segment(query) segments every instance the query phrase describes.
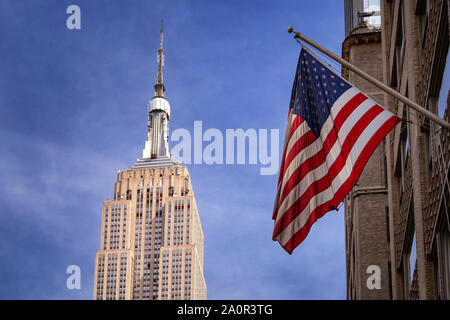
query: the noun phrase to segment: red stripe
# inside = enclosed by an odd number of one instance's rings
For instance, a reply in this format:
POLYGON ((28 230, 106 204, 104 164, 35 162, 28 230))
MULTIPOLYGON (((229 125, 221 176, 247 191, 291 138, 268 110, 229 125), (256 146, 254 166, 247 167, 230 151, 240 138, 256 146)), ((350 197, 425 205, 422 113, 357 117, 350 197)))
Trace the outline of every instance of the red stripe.
MULTIPOLYGON (((341 149, 339 156, 330 167, 327 174, 320 179, 312 183, 298 199, 284 212, 282 217, 277 223, 274 230, 274 237, 279 234, 282 230, 288 226, 291 221, 303 211, 313 196, 329 188, 333 180, 339 173, 345 165, 346 161, 351 150, 357 141, 358 138, 366 128, 384 109, 377 105, 375 105, 364 114, 353 127, 346 137, 341 149)), ((325 161, 327 155, 320 151, 316 156, 312 157, 306 161, 296 170, 288 181, 281 197, 280 206, 291 190, 304 178, 307 173, 316 168, 325 161)))
MULTIPOLYGON (((316 167, 321 164, 324 160, 320 161, 320 159, 321 158, 325 158, 323 155, 327 155, 330 150, 333 146, 337 139, 337 133, 340 129, 348 117, 361 103, 367 99, 367 97, 361 93, 359 93, 348 101, 338 114, 334 122, 334 125, 336 129, 332 129, 326 138, 324 142, 322 147, 322 151, 312 156, 314 159, 311 160, 311 162, 321 161, 316 165, 316 167)), ((295 145, 295 154, 291 152, 292 157, 289 161, 288 160, 289 164, 285 165, 283 161, 283 177, 287 168, 291 162, 294 157, 304 148, 309 145, 309 141, 306 139, 307 146, 295 145)), ((279 200, 281 194, 277 194, 276 200, 279 201, 276 208, 283 202, 279 200)), ((298 172, 299 168, 297 168, 291 175, 290 179, 298 172)), ((281 192, 286 190, 286 186, 282 186, 281 192)), ((274 212, 273 216, 275 216, 279 213, 274 212)), ((290 192, 290 188, 287 191, 288 194, 290 192)), ((287 197, 284 191, 285 196, 283 197, 287 197)), ((280 190, 277 191, 280 193, 280 190)), ((278 188, 280 187, 278 184, 278 188)), ((281 179, 281 173, 280 176, 281 179)))
POLYGON ((283 247, 290 255, 296 247, 305 239, 312 225, 320 218, 333 208, 337 207, 342 202, 346 195, 353 187, 358 180, 367 162, 377 147, 384 138, 401 120, 401 119, 393 115, 390 119, 383 124, 369 141, 361 153, 354 166, 351 175, 343 184, 331 200, 319 206, 313 210, 304 226, 293 235, 293 236, 283 247))
MULTIPOLYGON (((304 161, 292 174, 286 183, 281 194, 278 206, 280 206, 290 192, 308 173, 324 163, 329 152, 336 141, 338 136, 337 131, 332 130, 324 142, 323 149, 310 158, 304 161)), ((330 179, 329 184, 339 172, 345 164, 346 159, 358 137, 376 116, 384 110, 379 105, 375 105, 364 114, 358 121, 346 137, 341 150, 340 155, 331 166, 329 169, 328 176, 323 177, 321 180, 330 179)), ((341 118, 338 126, 341 127, 342 125, 343 118, 341 118)))
MULTIPOLYGON (((298 116, 292 114, 292 110, 290 107, 288 115, 288 122, 285 134, 285 138, 284 142, 283 151, 282 162, 280 166, 280 172, 284 171, 285 156, 287 148, 288 142, 288 133, 290 138, 292 130, 292 117, 295 117, 295 121, 298 116)), ((278 206, 280 193, 280 188, 279 188, 281 180, 281 173, 279 176, 277 187, 277 192, 275 197, 272 220, 273 219, 275 219, 278 210, 278 206)))
POLYGON ((334 127, 335 127, 338 132, 345 121, 361 103, 362 103, 369 98, 362 93, 358 93, 351 99, 349 101, 340 111, 334 120, 334 127))
MULTIPOLYGON (((364 94, 358 93, 348 101, 340 111, 336 117, 333 122, 336 131, 339 131, 341 127, 345 121, 356 108, 363 102, 368 99, 364 94)), ((302 145, 297 143, 300 141, 297 141, 289 152, 286 165, 283 168, 283 175, 284 177, 285 171, 290 164, 292 160, 301 150, 309 145, 302 145)), ((291 138, 293 133, 294 133, 298 126, 293 130, 291 130, 290 137, 291 138)), ((299 140, 303 138, 303 136, 299 138, 299 140)), ((332 130, 330 133, 334 131, 332 130)), ((284 161, 284 154, 283 159, 284 161)))
POLYGON ((304 149, 317 140, 317 139, 312 130, 309 130, 307 133, 302 136, 295 142, 286 158, 286 164, 284 168, 283 177, 285 173, 285 172, 294 158, 299 153, 304 149))
MULTIPOLYGON (((289 134, 288 138, 285 142, 283 150, 282 162, 280 166, 280 173, 284 172, 284 166, 287 148, 287 147, 289 143, 290 139, 295 131, 300 125, 304 120, 299 116, 296 115, 289 112, 289 117, 293 117, 294 117, 293 121, 289 118, 288 117, 288 121, 292 121, 292 122, 291 126, 289 130, 289 134)), ((282 176, 282 174, 280 174, 279 177, 278 181, 278 185, 280 184, 282 176)))
POLYGON ((292 114, 296 116, 295 117, 292 123, 289 134, 289 139, 291 138, 293 134, 300 125, 305 120, 302 117, 295 114, 292 114))

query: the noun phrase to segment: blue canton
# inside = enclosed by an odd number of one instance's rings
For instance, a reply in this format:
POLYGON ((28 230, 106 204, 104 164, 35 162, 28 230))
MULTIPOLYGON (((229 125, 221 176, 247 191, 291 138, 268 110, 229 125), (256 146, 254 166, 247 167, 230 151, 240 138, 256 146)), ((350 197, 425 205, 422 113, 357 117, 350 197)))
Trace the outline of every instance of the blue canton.
POLYGON ((323 125, 329 116, 331 107, 340 96, 351 87, 348 83, 309 53, 308 51, 302 48, 299 59, 295 81, 291 98, 291 104, 292 112, 300 116, 306 121, 316 137, 318 138, 323 125))

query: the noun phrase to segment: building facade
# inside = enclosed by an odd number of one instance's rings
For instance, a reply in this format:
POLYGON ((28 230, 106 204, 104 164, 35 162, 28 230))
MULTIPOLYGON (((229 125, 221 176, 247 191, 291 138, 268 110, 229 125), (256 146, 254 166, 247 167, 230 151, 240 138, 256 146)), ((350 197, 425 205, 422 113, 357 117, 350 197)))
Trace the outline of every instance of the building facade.
MULTIPOLYGON (((386 160, 384 152, 385 142, 383 141, 376 149, 367 163, 359 179, 358 183, 346 197, 344 201, 346 236, 346 260, 347 298, 352 299, 389 299, 390 295, 388 274, 390 266, 389 241, 387 212, 388 202, 388 189, 386 175, 386 160), (378 266, 380 270, 381 289, 372 290, 367 286, 368 270, 372 266, 378 266)), ((383 80, 382 60, 381 31, 378 25, 368 25, 361 18, 360 25, 355 27, 344 40, 342 47, 342 57, 357 67, 381 81, 383 80)), ((364 79, 344 67, 342 71, 343 76, 382 106, 384 97, 382 91, 364 79)))
MULTIPOLYGON (((420 114, 385 94, 385 105, 392 106, 404 121, 387 137, 386 152, 388 167, 389 210, 391 239, 392 289, 394 299, 450 299, 450 250, 449 217, 447 209, 449 189, 448 181, 449 167, 448 131, 422 117, 420 114)), ((419 104, 444 118, 448 121, 449 59, 447 59, 449 42, 449 0, 384 0, 381 1, 382 21, 383 64, 384 82, 419 104)))
POLYGON ((127 300, 131 299, 160 300, 177 300, 206 299, 206 284, 203 272, 203 248, 204 238, 188 169, 170 156, 168 142, 168 128, 170 117, 170 105, 164 96, 165 89, 163 78, 164 51, 162 47, 163 35, 161 26, 161 41, 158 53, 158 72, 155 85, 155 95, 148 104, 148 126, 147 137, 142 156, 130 169, 118 172, 114 190, 113 200, 104 201, 103 205, 100 249, 96 254, 95 269, 94 300, 127 300))
MULTIPOLYGON (((381 104, 395 113, 404 120, 387 136, 383 145, 382 163, 379 167, 367 165, 358 185, 346 199, 347 289, 349 299, 379 298, 384 299, 450 299, 450 228, 448 207, 450 194, 449 183, 450 157, 449 131, 429 121, 420 114, 383 92, 381 104), (357 208, 351 199, 367 176, 384 176, 385 193, 383 205, 366 200, 360 202, 357 208), (375 262, 380 258, 381 280, 381 289, 368 289, 366 281, 370 275, 356 270, 355 263, 367 260, 375 262), (375 208, 377 212, 373 217, 367 215, 366 226, 359 221, 375 208), (348 220, 347 210, 358 219, 348 220), (348 238, 351 233, 358 233, 360 237, 348 238), (385 219, 381 219, 383 206, 387 203, 384 209, 385 219), (368 243, 373 247, 369 251, 364 245, 368 243), (352 247, 366 249, 353 251, 352 247), (384 236, 376 236, 385 233, 385 240, 381 241, 384 236), (383 252, 388 252, 387 258, 383 252)), ((449 35, 449 0, 380 0, 379 4, 381 31, 381 61, 377 58, 377 65, 382 74, 383 82, 419 104, 449 121, 448 111, 450 82, 449 35)), ((348 42, 354 43, 351 33, 343 43, 343 56, 350 52, 348 42)), ((376 188, 379 182, 372 180, 367 187, 376 188)), ((364 59, 368 52, 360 54, 356 61, 364 59)), ((367 40, 360 39, 357 46, 364 42, 368 44, 367 40)), ((379 78, 380 74, 375 72, 375 76, 379 78)), ((352 62, 351 53, 348 60, 352 62)))

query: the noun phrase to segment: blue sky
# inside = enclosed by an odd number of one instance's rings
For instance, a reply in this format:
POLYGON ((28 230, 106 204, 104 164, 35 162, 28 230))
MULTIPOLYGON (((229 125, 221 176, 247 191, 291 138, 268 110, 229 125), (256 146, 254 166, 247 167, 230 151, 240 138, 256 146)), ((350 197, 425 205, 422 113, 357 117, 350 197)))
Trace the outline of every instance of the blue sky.
MULTIPOLYGON (((160 20, 164 19, 165 79, 166 95, 172 106, 170 129, 185 128, 192 131, 194 120, 201 120, 204 128, 280 129, 280 146, 285 129, 289 98, 300 47, 285 30, 290 25, 340 55, 344 34, 344 16, 343 1, 153 1, 57 0, 23 1, 1 0, 0 9, 0 194, 0 299, 92 299, 95 251, 99 249, 102 201, 112 194, 117 171, 129 168, 141 154, 146 135, 146 105, 154 94, 153 87, 157 69, 156 54, 159 43, 160 20), (81 30, 67 30, 66 25, 66 7, 76 3, 81 9, 81 30), (67 290, 65 268, 73 264, 81 267, 81 290, 67 290)), ((278 175, 260 176, 260 165, 191 165, 189 169, 205 237, 205 274, 209 299, 345 299, 345 248, 343 211, 329 213, 315 224, 306 240, 290 256, 272 239, 272 209, 278 175)))

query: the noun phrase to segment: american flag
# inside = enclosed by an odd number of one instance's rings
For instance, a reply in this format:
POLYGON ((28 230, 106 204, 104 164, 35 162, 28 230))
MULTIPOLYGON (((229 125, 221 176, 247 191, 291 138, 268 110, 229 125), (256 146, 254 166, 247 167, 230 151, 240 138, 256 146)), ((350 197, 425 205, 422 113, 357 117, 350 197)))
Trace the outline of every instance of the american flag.
POLYGON ((282 159, 273 213, 274 225, 273 240, 278 241, 289 254, 304 240, 313 224, 326 213, 337 208, 347 194, 357 182, 365 165, 376 148, 383 139, 402 119, 381 107, 373 100, 351 85, 312 54, 309 49, 303 48, 300 54, 292 91, 282 159))

